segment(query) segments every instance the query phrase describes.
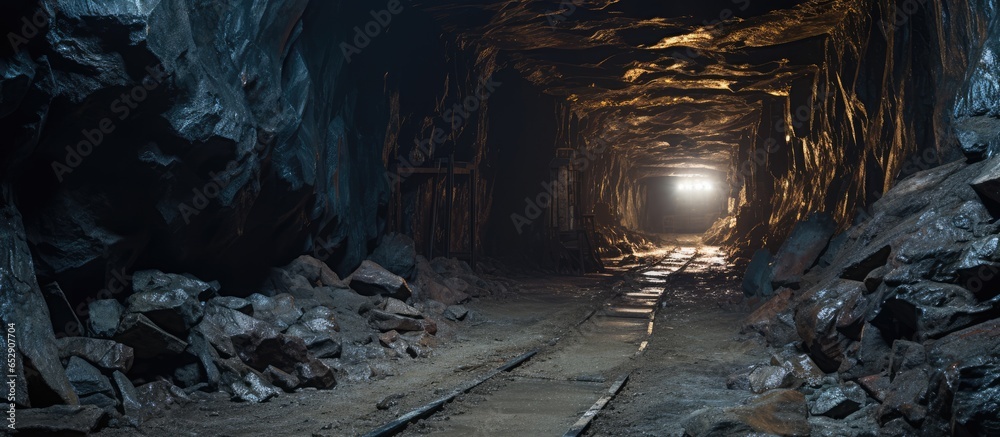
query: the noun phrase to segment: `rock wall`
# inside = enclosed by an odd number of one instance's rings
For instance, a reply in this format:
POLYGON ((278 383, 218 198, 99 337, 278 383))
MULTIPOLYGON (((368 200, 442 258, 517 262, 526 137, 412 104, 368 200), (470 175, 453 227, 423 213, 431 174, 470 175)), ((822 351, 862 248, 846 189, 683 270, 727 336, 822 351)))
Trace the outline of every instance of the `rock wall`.
POLYGON ((240 287, 259 281, 262 268, 280 264, 305 251, 327 259, 343 274, 361 262, 382 231, 388 195, 382 153, 389 116, 383 81, 369 77, 378 67, 357 56, 351 64, 335 41, 351 41, 353 23, 363 21, 368 10, 325 1, 223 3, 208 8, 176 0, 101 6, 81 1, 43 1, 37 10, 32 2, 16 2, 23 17, 42 16, 37 33, 25 32, 24 41, 4 62, 4 116, 0 122, 16 139, 4 157, 4 183, 13 185, 40 276, 61 282, 71 295, 115 288, 117 278, 147 266, 191 272, 240 287))
MULTIPOLYGON (((875 201, 901 177, 966 156, 974 160, 991 155, 996 86, 994 47, 997 39, 996 6, 987 2, 901 0, 842 2, 836 6, 837 17, 828 31, 813 37, 789 41, 782 46, 796 63, 813 63, 816 69, 793 80, 784 99, 763 99, 756 127, 735 156, 732 173, 733 184, 738 188, 739 208, 735 230, 729 239, 742 254, 764 245, 775 251, 793 224, 812 211, 829 211, 843 231, 860 210, 875 201)), ((823 11, 820 7, 799 12, 823 11)))

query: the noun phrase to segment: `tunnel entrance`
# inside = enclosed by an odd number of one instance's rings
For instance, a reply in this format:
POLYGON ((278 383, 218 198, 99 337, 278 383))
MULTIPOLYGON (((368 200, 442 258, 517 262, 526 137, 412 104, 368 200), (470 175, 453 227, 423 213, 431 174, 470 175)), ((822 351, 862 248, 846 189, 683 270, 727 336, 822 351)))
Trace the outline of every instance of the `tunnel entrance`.
POLYGON ((643 181, 646 188, 646 204, 643 231, 654 233, 704 233, 718 220, 729 214, 728 191, 724 184, 724 179, 707 172, 648 178, 643 181))

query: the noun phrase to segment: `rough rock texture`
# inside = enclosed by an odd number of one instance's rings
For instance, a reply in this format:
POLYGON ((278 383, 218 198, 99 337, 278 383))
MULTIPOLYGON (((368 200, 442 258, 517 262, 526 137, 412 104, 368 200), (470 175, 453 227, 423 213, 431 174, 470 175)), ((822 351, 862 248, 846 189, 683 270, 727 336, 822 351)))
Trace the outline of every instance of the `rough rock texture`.
POLYGON ((832 217, 827 214, 811 214, 807 220, 799 223, 795 226, 778 251, 772 262, 774 267, 771 273, 771 282, 777 286, 790 286, 797 289, 805 271, 814 265, 820 255, 826 247, 835 230, 835 224, 832 217))
POLYGON ((127 372, 131 369, 134 358, 134 352, 132 348, 114 341, 79 337, 65 337, 57 340, 60 358, 79 357, 105 370, 127 372))
POLYGON ((767 335, 782 313, 794 312, 797 338, 792 347, 800 347, 827 374, 822 387, 808 397, 811 413, 831 420, 810 420, 823 431, 839 425, 862 432, 876 425, 881 435, 988 435, 1000 421, 999 371, 997 356, 1000 351, 1000 300, 997 293, 996 237, 1000 232, 988 207, 991 198, 974 189, 1000 158, 996 156, 982 162, 958 162, 920 172, 900 182, 874 205, 874 213, 843 233, 846 238, 825 266, 811 266, 816 285, 770 300, 748 319, 746 331, 762 333, 772 346, 786 351, 788 340, 767 335))
POLYGON ((88 435, 103 425, 107 419, 107 413, 99 407, 91 405, 75 406, 57 405, 52 407, 23 410, 17 413, 17 427, 20 434, 29 435, 88 435))
POLYGON ((374 262, 366 260, 362 263, 360 267, 351 274, 350 279, 350 287, 361 294, 370 296, 377 295, 387 296, 405 300, 409 298, 412 293, 406 281, 402 278, 383 268, 374 262))
POLYGON ((5 183, 0 183, 0 249, 0 320, 7 333, 12 327, 17 338, 17 361, 24 364, 16 368, 20 388, 17 394, 18 403, 27 406, 34 402, 40 405, 57 401, 73 405, 79 402, 58 359, 58 350, 47 307, 36 279, 31 254, 24 236, 21 216, 13 203, 11 188, 5 183), (45 398, 32 401, 28 396, 28 384, 45 398), (25 379, 25 365, 36 371, 37 378, 25 379))
POLYGON ((728 408, 711 408, 697 411, 683 421, 685 434, 694 437, 749 435, 756 433, 785 436, 810 436, 810 428, 805 397, 799 392, 792 390, 776 390, 750 400, 747 404, 728 408))

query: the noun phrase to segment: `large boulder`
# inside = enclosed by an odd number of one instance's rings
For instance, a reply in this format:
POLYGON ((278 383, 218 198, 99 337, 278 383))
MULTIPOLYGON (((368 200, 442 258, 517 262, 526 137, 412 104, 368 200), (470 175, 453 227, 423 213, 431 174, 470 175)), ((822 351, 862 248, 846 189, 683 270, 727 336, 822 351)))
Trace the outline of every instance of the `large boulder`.
POLYGON ((799 336, 817 365, 826 372, 832 372, 838 370, 844 360, 844 353, 849 343, 858 338, 865 320, 866 302, 863 298, 866 288, 862 282, 837 279, 816 287, 803 294, 795 314, 795 321, 799 336))
POLYGON ((813 266, 826 247, 836 229, 836 224, 831 215, 824 213, 814 213, 809 216, 807 220, 796 224, 791 233, 779 249, 773 260, 772 283, 778 286, 790 286, 796 289, 805 271, 813 266))
POLYGON ((995 315, 994 305, 980 303, 972 292, 960 286, 929 281, 921 281, 914 284, 906 284, 898 286, 895 291, 883 304, 883 312, 904 325, 914 332, 917 339, 923 340, 936 338, 983 321, 995 315))
POLYGON ((393 297, 402 300, 408 299, 412 293, 405 279, 385 269, 379 265, 367 259, 350 275, 350 287, 354 290, 363 295, 370 296, 379 295, 393 297))
POLYGON ((416 260, 416 253, 414 243, 412 239, 405 235, 396 233, 391 233, 383 237, 379 245, 368 259, 382 266, 391 272, 406 279, 412 279, 415 272, 416 260))
POLYGON ((142 314, 158 326, 176 336, 184 337, 189 330, 200 321, 203 314, 202 306, 199 301, 184 289, 174 289, 137 292, 127 299, 127 307, 129 312, 142 314))

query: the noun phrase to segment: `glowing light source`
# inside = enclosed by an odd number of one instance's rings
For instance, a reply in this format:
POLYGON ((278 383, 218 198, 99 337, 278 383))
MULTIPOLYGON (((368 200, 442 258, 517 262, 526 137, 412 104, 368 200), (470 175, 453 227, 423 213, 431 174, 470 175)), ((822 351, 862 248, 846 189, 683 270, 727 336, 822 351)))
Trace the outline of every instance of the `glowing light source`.
POLYGON ((703 180, 692 180, 690 181, 679 182, 676 186, 678 191, 710 191, 714 189, 714 185, 711 181, 703 180))

